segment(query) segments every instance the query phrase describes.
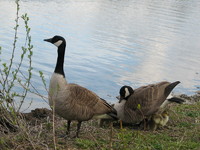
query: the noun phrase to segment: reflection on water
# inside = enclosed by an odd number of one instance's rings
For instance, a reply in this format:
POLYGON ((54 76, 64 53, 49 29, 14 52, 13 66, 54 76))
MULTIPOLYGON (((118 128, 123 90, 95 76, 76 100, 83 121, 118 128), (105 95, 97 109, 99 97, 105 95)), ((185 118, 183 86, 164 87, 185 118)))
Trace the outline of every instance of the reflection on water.
MULTIPOLYGON (((196 0, 188 1, 180 1, 174 0, 164 1, 154 0, 142 1, 132 0, 116 1, 98 0, 94 1, 90 0, 63 1, 59 0, 37 0, 33 1, 29 0, 22 0, 20 7, 20 13, 29 13, 32 41, 34 48, 33 65, 35 70, 33 73, 33 83, 43 95, 47 95, 44 89, 38 74, 38 70, 42 70, 48 83, 56 62, 56 47, 43 42, 43 39, 51 37, 55 35, 61 35, 65 37, 67 41, 67 50, 65 60, 65 69, 67 80, 70 82, 77 83, 95 92, 100 96, 111 102, 115 102, 115 97, 118 93, 120 87, 125 84, 131 85, 135 88, 145 84, 153 83, 164 80, 173 81, 180 80, 182 83, 176 88, 175 92, 180 93, 193 94, 200 85, 200 72, 199 68, 200 64, 200 21, 200 1, 196 0)), ((15 2, 8 0, 0 0, 0 16, 1 20, 0 29, 0 44, 3 48, 3 61, 9 61, 10 51, 14 33, 13 32, 15 13, 15 2)), ((47 104, 39 104, 41 100, 34 97, 30 96, 34 103, 32 107, 45 107, 47 104)), ((24 31, 21 25, 19 33, 19 39, 21 36, 21 40, 18 45, 22 44, 24 31)), ((15 63, 19 61, 16 58, 15 63)))

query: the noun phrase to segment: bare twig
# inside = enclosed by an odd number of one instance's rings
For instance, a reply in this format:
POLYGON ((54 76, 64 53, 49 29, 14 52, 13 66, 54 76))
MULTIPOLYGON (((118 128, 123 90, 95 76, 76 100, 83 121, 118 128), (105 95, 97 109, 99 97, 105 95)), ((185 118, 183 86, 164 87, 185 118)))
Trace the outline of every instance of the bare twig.
POLYGON ((181 144, 184 139, 186 132, 186 130, 181 138, 182 139, 178 142, 176 143, 180 145, 179 146, 177 150, 179 150, 180 149, 182 144, 181 144))
POLYGON ((113 140, 113 122, 111 122, 110 125, 110 137, 109 146, 110 150, 112 150, 113 140))
POLYGON ((54 150, 58 149, 56 147, 56 142, 55 129, 55 103, 53 99, 53 138, 54 146, 54 150))
POLYGON ((92 132, 87 132, 90 134, 97 145, 100 150, 101 148, 101 147, 98 142, 95 138, 91 133, 92 132))
MULTIPOLYGON (((26 89, 30 91, 28 92, 30 92, 40 97, 48 104, 47 99, 48 101, 48 97, 46 97, 39 93, 39 91, 33 86, 31 82, 30 81, 30 85, 35 91, 35 92, 30 90, 29 88, 26 89)), ((24 74, 20 71, 19 71, 24 78, 25 79, 27 79, 24 74)), ((23 84, 19 83, 23 88, 26 88, 23 84)), ((48 91, 47 90, 47 92, 48 92, 48 91)))

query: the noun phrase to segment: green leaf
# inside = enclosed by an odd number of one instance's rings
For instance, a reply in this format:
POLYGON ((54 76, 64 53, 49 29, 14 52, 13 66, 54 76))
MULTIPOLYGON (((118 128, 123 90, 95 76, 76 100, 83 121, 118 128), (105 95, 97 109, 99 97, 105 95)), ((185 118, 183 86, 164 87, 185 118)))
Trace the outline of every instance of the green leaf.
POLYGON ((138 109, 141 109, 141 105, 139 103, 137 106, 138 109))

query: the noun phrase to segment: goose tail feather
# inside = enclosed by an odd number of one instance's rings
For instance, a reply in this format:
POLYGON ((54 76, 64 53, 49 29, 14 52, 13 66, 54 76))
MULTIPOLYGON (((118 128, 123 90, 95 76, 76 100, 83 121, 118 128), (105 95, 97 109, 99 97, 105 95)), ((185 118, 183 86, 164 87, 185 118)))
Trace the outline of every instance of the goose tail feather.
POLYGON ((174 82, 168 85, 165 89, 165 94, 164 92, 165 96, 168 96, 171 92, 180 82, 181 81, 178 81, 174 82))
POLYGON ((103 98, 99 98, 105 103, 103 104, 111 110, 108 114, 110 113, 113 114, 117 115, 117 112, 114 107, 107 103, 106 100, 103 99, 103 98))
POLYGON ((167 99, 168 101, 177 103, 181 104, 185 102, 186 101, 182 99, 177 97, 173 97, 169 99, 167 99))

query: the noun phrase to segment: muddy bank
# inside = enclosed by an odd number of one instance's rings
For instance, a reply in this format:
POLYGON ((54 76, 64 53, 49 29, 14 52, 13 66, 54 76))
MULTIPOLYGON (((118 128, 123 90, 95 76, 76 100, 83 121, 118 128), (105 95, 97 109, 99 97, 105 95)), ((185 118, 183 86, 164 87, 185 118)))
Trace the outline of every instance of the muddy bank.
POLYGON ((193 104, 200 101, 200 92, 199 90, 199 94, 197 90, 197 94, 190 96, 183 94, 179 95, 180 97, 186 100, 186 104, 193 104))

